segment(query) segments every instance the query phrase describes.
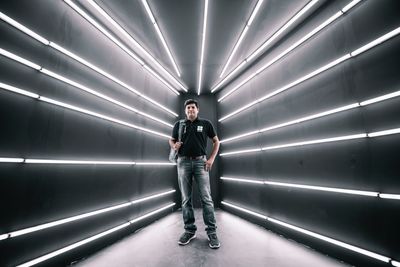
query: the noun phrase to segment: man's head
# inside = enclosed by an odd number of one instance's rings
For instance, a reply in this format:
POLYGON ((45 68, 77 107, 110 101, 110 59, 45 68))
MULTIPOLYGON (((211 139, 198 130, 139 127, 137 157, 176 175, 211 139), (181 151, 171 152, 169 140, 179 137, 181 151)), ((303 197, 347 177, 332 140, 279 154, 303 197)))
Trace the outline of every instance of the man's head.
POLYGON ((192 121, 196 119, 198 115, 199 110, 198 103, 196 100, 192 99, 189 99, 184 102, 185 112, 187 119, 192 121))

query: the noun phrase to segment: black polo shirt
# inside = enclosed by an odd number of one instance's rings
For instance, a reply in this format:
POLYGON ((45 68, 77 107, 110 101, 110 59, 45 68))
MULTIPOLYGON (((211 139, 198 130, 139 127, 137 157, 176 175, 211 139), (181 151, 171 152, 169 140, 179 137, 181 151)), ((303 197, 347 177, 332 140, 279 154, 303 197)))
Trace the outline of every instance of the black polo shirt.
MULTIPOLYGON (((192 122, 186 119, 184 124, 182 128, 182 141, 183 143, 178 153, 179 156, 189 156, 194 157, 199 156, 206 155, 207 138, 215 138, 216 134, 215 130, 212 124, 209 120, 197 118, 192 122)), ((178 137, 179 121, 175 123, 172 134, 172 138, 178 141, 178 137)))

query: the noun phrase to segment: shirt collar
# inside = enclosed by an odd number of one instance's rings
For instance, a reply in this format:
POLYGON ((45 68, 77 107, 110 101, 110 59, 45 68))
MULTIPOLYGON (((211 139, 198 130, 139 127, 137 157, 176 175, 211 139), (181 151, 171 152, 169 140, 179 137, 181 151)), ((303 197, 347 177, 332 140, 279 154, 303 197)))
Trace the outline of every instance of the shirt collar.
POLYGON ((188 119, 186 118, 185 117, 185 122, 189 122, 193 123, 197 122, 199 120, 199 116, 197 116, 195 120, 192 122, 188 119))

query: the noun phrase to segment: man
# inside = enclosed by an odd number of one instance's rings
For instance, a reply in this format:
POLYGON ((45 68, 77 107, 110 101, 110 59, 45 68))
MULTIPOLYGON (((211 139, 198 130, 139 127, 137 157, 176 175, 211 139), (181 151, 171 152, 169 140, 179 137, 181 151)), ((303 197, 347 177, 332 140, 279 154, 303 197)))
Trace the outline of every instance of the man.
POLYGON ((197 229, 194 214, 192 203, 192 182, 194 178, 198 186, 202 205, 204 222, 209 241, 209 246, 214 249, 219 248, 220 244, 216 232, 216 222, 213 201, 211 197, 209 175, 211 169, 219 148, 219 140, 210 121, 198 117, 199 110, 198 101, 189 98, 184 104, 186 119, 181 127, 182 131, 182 140, 178 141, 179 121, 175 123, 173 130, 172 137, 169 141, 170 146, 178 152, 177 168, 178 172, 178 182, 182 198, 182 207, 184 226, 185 231, 179 239, 178 244, 183 245, 187 244, 196 237, 195 233, 197 229), (207 161, 206 154, 207 138, 212 139, 213 145, 212 153, 207 161))

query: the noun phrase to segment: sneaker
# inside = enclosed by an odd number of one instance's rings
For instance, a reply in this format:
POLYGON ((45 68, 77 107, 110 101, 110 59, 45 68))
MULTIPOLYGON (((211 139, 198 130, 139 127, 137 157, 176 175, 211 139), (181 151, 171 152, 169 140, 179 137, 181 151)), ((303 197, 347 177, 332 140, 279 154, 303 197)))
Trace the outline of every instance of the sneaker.
POLYGON ((192 239, 196 238, 196 237, 195 233, 186 232, 182 234, 178 242, 179 245, 187 245, 192 239))
POLYGON ((220 243, 219 241, 216 233, 212 233, 214 234, 209 234, 208 236, 209 244, 210 248, 215 249, 219 248, 220 247, 220 243))

